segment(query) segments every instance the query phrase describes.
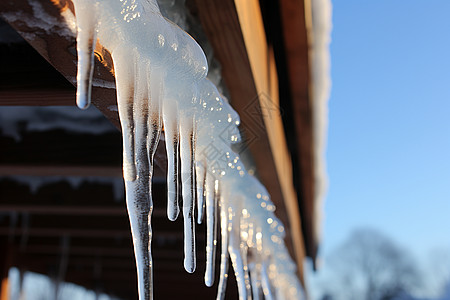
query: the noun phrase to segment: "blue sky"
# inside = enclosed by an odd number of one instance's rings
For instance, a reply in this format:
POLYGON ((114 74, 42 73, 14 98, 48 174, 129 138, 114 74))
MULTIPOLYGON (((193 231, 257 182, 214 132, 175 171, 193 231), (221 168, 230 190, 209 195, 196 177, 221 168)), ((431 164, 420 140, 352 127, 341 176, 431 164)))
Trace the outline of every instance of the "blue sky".
POLYGON ((325 255, 345 239, 354 228, 365 226, 376 227, 418 256, 425 255, 433 248, 450 247, 450 1, 446 0, 333 0, 333 25, 331 50, 332 78, 332 88, 329 106, 329 123, 327 156, 329 188, 325 206, 325 221, 320 254, 325 255))

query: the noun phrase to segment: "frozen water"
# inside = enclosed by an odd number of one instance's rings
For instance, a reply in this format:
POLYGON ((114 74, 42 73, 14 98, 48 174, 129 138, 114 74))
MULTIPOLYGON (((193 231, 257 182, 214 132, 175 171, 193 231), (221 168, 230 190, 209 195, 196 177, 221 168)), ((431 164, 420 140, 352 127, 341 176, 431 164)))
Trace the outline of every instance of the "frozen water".
POLYGON ((118 108, 123 134, 123 164, 127 203, 133 238, 138 277, 139 299, 153 299, 151 244, 152 229, 151 224, 152 203, 151 182, 153 167, 153 157, 164 125, 168 165, 167 184, 168 188, 167 211, 170 220, 175 220, 181 211, 184 219, 184 267, 189 273, 196 269, 195 240, 195 223, 202 222, 204 210, 207 228, 205 284, 210 286, 214 283, 215 257, 219 239, 218 230, 220 225, 220 256, 219 279, 217 299, 224 299, 230 258, 238 283, 240 299, 262 298, 271 299, 302 299, 302 290, 296 274, 296 266, 289 256, 283 241, 284 229, 274 214, 275 209, 266 190, 257 179, 247 173, 237 154, 232 151, 231 146, 240 140, 238 126, 240 122, 239 117, 213 84, 206 78, 208 67, 205 56, 201 48, 187 33, 163 17, 155 0, 74 0, 78 32, 77 39, 78 61, 77 92, 77 104, 82 109, 89 107, 93 65, 93 50, 97 39, 112 55, 116 80, 118 108))

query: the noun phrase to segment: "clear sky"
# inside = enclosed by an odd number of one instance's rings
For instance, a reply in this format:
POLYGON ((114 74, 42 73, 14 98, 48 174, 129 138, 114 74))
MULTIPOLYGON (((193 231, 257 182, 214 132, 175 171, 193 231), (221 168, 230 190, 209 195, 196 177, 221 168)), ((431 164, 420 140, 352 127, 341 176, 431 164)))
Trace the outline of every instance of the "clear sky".
POLYGON ((329 123, 327 157, 329 187, 325 208, 325 221, 320 254, 325 255, 347 237, 352 229, 363 226, 376 227, 420 257, 435 247, 450 247, 450 0, 333 0, 333 25, 331 50, 332 88, 329 106, 329 123))

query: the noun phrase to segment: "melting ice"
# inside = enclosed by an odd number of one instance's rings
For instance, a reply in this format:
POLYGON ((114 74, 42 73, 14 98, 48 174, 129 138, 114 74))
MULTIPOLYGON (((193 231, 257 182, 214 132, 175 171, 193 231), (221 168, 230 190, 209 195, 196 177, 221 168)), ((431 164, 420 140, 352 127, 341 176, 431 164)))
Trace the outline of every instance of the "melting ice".
POLYGON ((78 53, 77 104, 82 109, 89 107, 93 73, 94 49, 97 39, 110 52, 113 59, 117 90, 118 109, 123 133, 123 164, 127 206, 131 227, 137 268, 139 299, 153 299, 151 241, 152 234, 151 219, 153 205, 151 183, 153 168, 153 159, 163 126, 165 138, 168 163, 167 186, 168 190, 167 211, 169 220, 176 220, 181 211, 184 222, 184 268, 193 273, 196 267, 195 242, 195 224, 206 220, 207 233, 205 282, 208 287, 214 284, 216 252, 220 252, 219 280, 217 299, 224 299, 230 259, 237 280, 240 299, 302 299, 302 289, 296 274, 296 266, 292 261, 284 244, 284 228, 274 214, 275 209, 264 186, 255 178, 247 173, 237 154, 232 151, 231 145, 239 141, 239 116, 206 77, 208 68, 205 56, 199 45, 185 32, 162 16, 155 0, 74 0, 77 21, 77 49, 78 53), (220 157, 208 155, 210 146, 219 149, 220 157))

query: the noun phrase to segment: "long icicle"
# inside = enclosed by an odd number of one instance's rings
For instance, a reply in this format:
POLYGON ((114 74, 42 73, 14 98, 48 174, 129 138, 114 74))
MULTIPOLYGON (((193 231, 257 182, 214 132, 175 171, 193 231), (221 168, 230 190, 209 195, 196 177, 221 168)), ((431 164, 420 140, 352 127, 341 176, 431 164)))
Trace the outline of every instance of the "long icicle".
POLYGON ((160 136, 162 127, 161 106, 163 90, 164 89, 163 82, 159 73, 152 70, 150 61, 147 70, 147 82, 151 84, 148 85, 148 102, 147 104, 149 113, 147 122, 148 130, 146 142, 147 146, 147 154, 149 166, 148 191, 150 206, 150 210, 148 220, 148 228, 149 242, 148 246, 149 260, 150 286, 150 295, 153 299, 153 263, 151 249, 152 235, 151 214, 152 216, 153 204, 151 182, 153 174, 153 162, 160 136))
POLYGON ((180 130, 180 146, 182 189, 183 209, 184 231, 184 265, 186 272, 193 273, 196 267, 195 244, 195 232, 194 209, 195 204, 194 181, 193 170, 194 172, 194 151, 193 147, 194 141, 194 127, 192 119, 182 116, 181 115, 180 130))
POLYGON ((197 188, 196 186, 197 194, 197 223, 202 224, 205 207, 205 192, 204 188, 206 179, 206 169, 203 164, 202 162, 197 162, 195 166, 196 166, 196 173, 195 171, 196 176, 197 188))
POLYGON ((261 279, 262 287, 264 295, 264 298, 268 300, 274 300, 273 292, 272 292, 270 280, 267 271, 267 267, 263 262, 261 272, 261 279))
POLYGON ((229 238, 229 244, 228 249, 232 263, 238 287, 239 300, 247 300, 249 296, 246 286, 245 275, 245 271, 243 257, 241 253, 240 225, 240 216, 238 211, 237 215, 235 211, 230 212, 232 220, 231 221, 231 230, 229 238))
POLYGON ((252 296, 251 282, 249 273, 248 258, 248 250, 249 250, 247 245, 245 242, 241 241, 240 248, 240 254, 242 258, 243 267, 244 273, 244 281, 246 292, 248 296, 247 297, 248 299, 252 299, 251 294, 252 296))
MULTIPOLYGON (((142 120, 148 116, 148 112, 135 116, 133 112, 139 110, 133 108, 135 101, 137 106, 141 107, 144 100, 142 82, 138 82, 136 87, 130 79, 134 79, 138 72, 136 69, 136 64, 115 64, 116 76, 116 80, 118 88, 118 103, 119 113, 124 134, 129 132, 133 138, 136 133, 138 143, 134 144, 134 137, 131 144, 125 144, 128 139, 124 139, 124 162, 126 161, 127 165, 124 164, 124 174, 126 189, 126 197, 133 239, 138 278, 138 287, 140 298, 142 300, 152 299, 151 290, 151 273, 149 269, 150 261, 148 249, 149 247, 149 230, 148 226, 149 222, 150 206, 148 191, 149 187, 149 166, 147 157, 146 142, 145 144, 148 129, 143 126, 142 120), (139 175, 136 174, 136 167, 135 148, 137 151, 138 157, 137 162, 139 175), (135 133, 135 123, 137 122, 138 126, 135 133), (138 121, 134 120, 137 116, 138 121)), ((112 56, 125 55, 118 49, 112 56)))
POLYGON ((171 105, 165 105, 163 108, 163 117, 165 133, 165 138, 168 168, 167 175, 167 213, 169 220, 174 221, 177 219, 180 209, 179 210, 180 172, 180 165, 179 124, 177 116, 178 112, 176 102, 171 105))
POLYGON ((215 263, 217 243, 217 211, 218 199, 220 199, 218 181, 213 178, 211 174, 207 173, 205 182, 206 194, 206 262, 206 267, 204 279, 207 286, 210 287, 213 285, 214 281, 215 267, 215 263))
POLYGON ((75 6, 75 12, 77 16, 84 15, 84 18, 77 18, 77 51, 78 55, 77 78, 77 106, 82 109, 85 109, 89 107, 91 100, 92 79, 94 67, 94 50, 97 39, 97 25, 98 23, 96 13, 97 9, 96 5, 92 10, 87 11, 79 6, 75 6))
POLYGON ((147 141, 148 137, 151 133, 152 128, 148 126, 147 121, 149 117, 149 112, 147 104, 149 95, 148 94, 147 81, 145 80, 147 71, 144 63, 137 64, 137 58, 135 64, 137 71, 135 79, 135 93, 134 97, 135 107, 133 110, 135 127, 135 161, 137 173, 137 178, 132 185, 135 192, 135 199, 133 205, 141 212, 139 228, 139 238, 141 239, 142 251, 147 265, 140 266, 144 276, 145 295, 145 299, 153 299, 153 288, 152 259, 150 250, 151 240, 151 215, 153 204, 149 193, 151 181, 151 167, 152 163, 148 157, 147 146, 147 141))
POLYGON ((220 209, 221 231, 221 252, 220 271, 218 289, 217 296, 216 300, 221 300, 225 299, 225 295, 228 275, 229 261, 229 255, 228 248, 229 242, 230 220, 228 210, 223 201, 223 197, 221 194, 220 209))
POLYGON ((260 300, 262 299, 261 280, 261 264, 255 261, 255 258, 251 257, 249 257, 249 261, 248 266, 250 274, 251 285, 252 291, 253 300, 260 300))

